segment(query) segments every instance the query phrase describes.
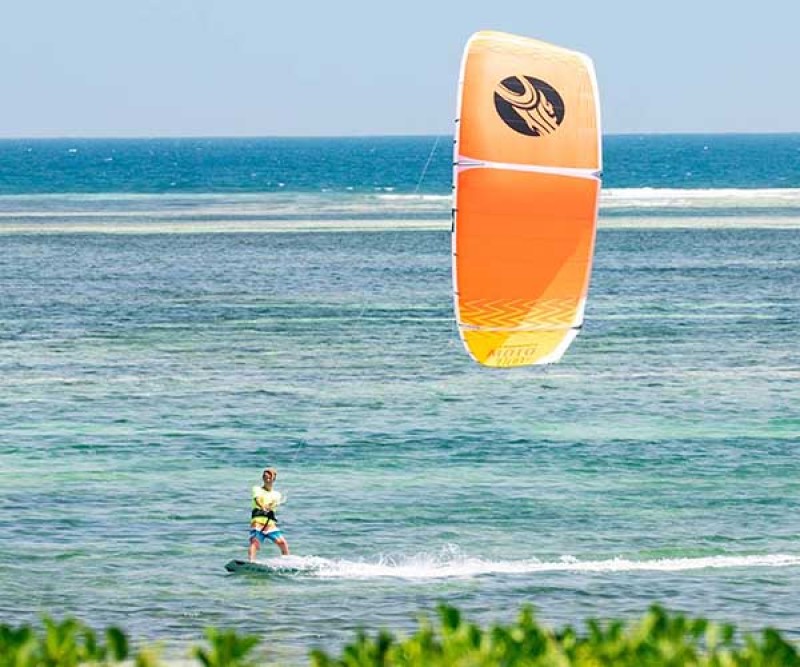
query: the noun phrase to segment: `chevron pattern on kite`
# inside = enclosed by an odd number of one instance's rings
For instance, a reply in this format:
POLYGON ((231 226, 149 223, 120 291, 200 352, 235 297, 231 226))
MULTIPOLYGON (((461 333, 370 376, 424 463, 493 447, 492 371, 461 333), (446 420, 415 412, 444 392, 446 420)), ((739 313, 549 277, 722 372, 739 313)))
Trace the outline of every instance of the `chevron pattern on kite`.
POLYGON ((463 301, 459 304, 460 326, 464 327, 495 330, 499 331, 525 329, 538 330, 548 330, 569 328, 573 326, 579 302, 574 299, 547 299, 538 301, 519 299, 496 299, 494 300, 475 300, 463 301))

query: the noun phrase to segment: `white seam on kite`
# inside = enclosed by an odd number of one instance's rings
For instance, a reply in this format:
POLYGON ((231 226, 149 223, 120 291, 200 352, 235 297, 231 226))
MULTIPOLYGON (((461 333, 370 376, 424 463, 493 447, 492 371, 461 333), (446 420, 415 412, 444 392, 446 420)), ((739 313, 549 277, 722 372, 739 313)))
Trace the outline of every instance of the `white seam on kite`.
POLYGON ((535 165, 482 161, 463 156, 459 156, 457 162, 457 167, 459 171, 474 168, 479 168, 500 169, 514 171, 538 173, 551 174, 599 180, 600 176, 600 169, 588 168, 560 167, 555 167, 539 165, 535 165))

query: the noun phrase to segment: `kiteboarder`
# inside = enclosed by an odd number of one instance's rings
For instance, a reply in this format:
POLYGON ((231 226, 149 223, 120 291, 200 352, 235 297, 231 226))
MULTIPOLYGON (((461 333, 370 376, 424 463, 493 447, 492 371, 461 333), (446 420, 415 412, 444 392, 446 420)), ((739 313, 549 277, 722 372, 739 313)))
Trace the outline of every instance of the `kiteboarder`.
POLYGON ((262 472, 263 486, 255 485, 252 489, 253 503, 251 515, 248 556, 250 562, 254 562, 258 551, 265 538, 276 545, 284 556, 289 555, 289 546, 278 525, 278 521, 275 515, 275 510, 284 501, 281 493, 272 489, 277 476, 276 468, 267 468, 262 472))

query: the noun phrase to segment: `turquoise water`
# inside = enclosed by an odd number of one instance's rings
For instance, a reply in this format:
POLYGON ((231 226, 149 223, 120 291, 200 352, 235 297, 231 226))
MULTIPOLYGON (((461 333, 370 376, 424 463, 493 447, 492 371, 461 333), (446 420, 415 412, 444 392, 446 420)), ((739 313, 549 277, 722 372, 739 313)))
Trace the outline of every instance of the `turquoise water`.
MULTIPOLYGON (((800 355, 796 328, 800 311, 800 204, 796 169, 769 167, 789 184, 756 181, 722 189, 713 176, 695 185, 661 180, 652 166, 673 155, 655 137, 624 170, 644 177, 613 183, 604 191, 594 273, 584 329, 560 364, 543 369, 489 370, 469 362, 452 322, 448 184, 426 184, 438 154, 425 169, 433 138, 419 138, 404 146, 421 159, 409 162, 398 183, 374 192, 369 176, 336 193, 324 188, 242 192, 213 187, 165 193, 130 180, 137 188, 48 190, 28 171, 0 184, 0 503, 0 622, 35 620, 40 612, 76 615, 96 626, 118 623, 140 641, 166 640, 170 655, 180 656, 209 623, 264 634, 274 658, 300 665, 311 646, 339 647, 361 625, 411 631, 417 614, 446 599, 480 621, 508 620, 527 601, 549 624, 578 623, 591 616, 637 616, 652 602, 753 627, 773 625, 797 636, 800 559, 800 355), (266 464, 279 468, 278 488, 289 496, 279 516, 302 572, 267 578, 227 575, 224 562, 245 556, 250 490, 266 464)), ((353 149, 350 143, 307 142, 331 164, 353 149)), ((765 155, 791 155, 798 138, 766 138, 760 145, 765 155)), ((699 138, 668 149, 692 152, 699 138)), ((189 170, 202 183, 202 166, 189 170)))

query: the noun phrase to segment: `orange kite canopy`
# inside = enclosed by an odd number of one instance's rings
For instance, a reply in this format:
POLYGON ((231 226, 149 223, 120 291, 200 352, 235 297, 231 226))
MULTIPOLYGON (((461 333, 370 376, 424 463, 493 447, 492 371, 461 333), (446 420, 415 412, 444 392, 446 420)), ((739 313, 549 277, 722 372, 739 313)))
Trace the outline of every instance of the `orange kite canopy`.
POLYGON ((454 173, 453 266, 455 312, 460 334, 468 353, 482 365, 504 367, 558 362, 582 326, 591 270, 601 173, 601 147, 598 94, 593 65, 588 56, 537 40, 484 30, 473 35, 466 45, 462 63, 456 124, 454 173))

